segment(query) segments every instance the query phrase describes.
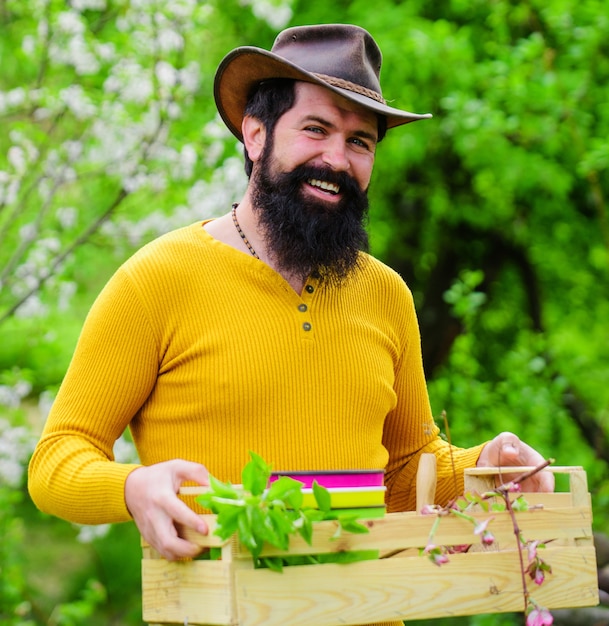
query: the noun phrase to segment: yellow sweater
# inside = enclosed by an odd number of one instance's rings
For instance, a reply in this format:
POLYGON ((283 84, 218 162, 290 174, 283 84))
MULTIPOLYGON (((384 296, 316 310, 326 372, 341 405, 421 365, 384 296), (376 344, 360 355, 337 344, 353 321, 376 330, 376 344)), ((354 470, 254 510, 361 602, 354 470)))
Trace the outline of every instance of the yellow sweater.
MULTIPOLYGON (((419 454, 431 451, 438 455, 438 501, 446 501, 455 492, 448 446, 440 439, 431 414, 422 367, 419 332, 411 294, 398 274, 368 255, 361 255, 361 269, 341 288, 321 288, 311 279, 300 296, 274 271, 257 259, 212 238, 198 223, 163 236, 140 250, 118 270, 97 299, 85 323, 75 354, 30 465, 29 490, 40 509, 74 522, 92 524, 130 520, 124 499, 124 480, 136 466, 113 462, 114 441, 129 427, 143 465, 179 458, 203 463, 217 478, 240 483, 240 471, 253 449, 277 470, 370 468, 386 468, 387 502, 390 511, 413 509, 415 501, 414 484, 419 454)), ((454 451, 457 469, 475 465, 480 447, 454 451)))

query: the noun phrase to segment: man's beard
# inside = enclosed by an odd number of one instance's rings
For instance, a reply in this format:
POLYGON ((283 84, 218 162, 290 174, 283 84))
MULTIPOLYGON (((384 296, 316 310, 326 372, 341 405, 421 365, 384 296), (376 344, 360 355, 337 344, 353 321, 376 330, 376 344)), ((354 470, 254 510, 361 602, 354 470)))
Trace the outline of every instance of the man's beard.
POLYGON ((322 284, 338 286, 358 267, 359 251, 368 251, 368 236, 365 228, 368 211, 368 197, 353 178, 344 172, 336 172, 330 169, 301 165, 289 172, 274 172, 272 144, 263 154, 256 170, 253 180, 252 204, 257 213, 270 255, 281 271, 304 280, 311 276, 318 278, 322 284), (338 184, 342 198, 338 203, 326 203, 315 198, 304 196, 303 187, 310 178, 338 184))

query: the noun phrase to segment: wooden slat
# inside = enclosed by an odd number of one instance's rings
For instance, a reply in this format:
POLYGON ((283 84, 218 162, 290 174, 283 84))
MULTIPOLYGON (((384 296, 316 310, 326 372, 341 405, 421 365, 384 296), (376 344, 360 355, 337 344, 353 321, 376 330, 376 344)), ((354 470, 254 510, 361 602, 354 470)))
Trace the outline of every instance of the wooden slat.
POLYGON ((231 599, 232 590, 230 565, 219 561, 198 561, 170 562, 163 560, 147 560, 142 561, 142 588, 143 620, 147 622, 179 624, 206 624, 222 626, 234 624, 235 620, 231 612, 233 605, 231 599))
MULTIPOLYGON (((504 474, 521 474, 535 469, 535 466, 502 466, 500 467, 479 467, 467 468, 463 471, 465 475, 474 475, 483 476, 481 475, 494 476, 504 474)), ((584 470, 581 466, 563 466, 549 465, 542 470, 553 473, 564 474, 576 473, 584 470)))
MULTIPOLYGON (((523 610, 523 599, 519 566, 516 553, 453 555, 448 563, 439 568, 423 557, 355 563, 347 567, 334 564, 285 568, 283 574, 262 570, 238 572, 236 578, 239 611, 239 625, 244 626, 310 626, 340 626, 378 620, 407 620, 523 610)), ((541 587, 534 586, 534 598, 548 608, 590 606, 598 603, 598 593, 595 569, 589 566, 595 559, 593 548, 568 548, 552 551, 551 564, 554 572, 541 587)))
MULTIPOLYGON (((294 555, 355 550, 377 549, 385 551, 424 547, 428 542, 435 516, 410 513, 389 514, 384 518, 367 521, 370 531, 366 534, 344 533, 338 540, 331 540, 337 528, 335 521, 317 522, 314 530, 312 544, 308 544, 298 536, 291 537, 289 553, 294 555)), ((525 538, 530 539, 567 541, 572 542, 578 539, 592 539, 591 512, 587 507, 526 511, 516 513, 519 526, 525 538)), ((452 516, 441 519, 433 542, 440 545, 455 545, 477 543, 478 539, 473 533, 473 525, 466 521, 452 516)), ((494 516, 489 527, 502 549, 516 546, 511 517, 505 512, 494 513, 477 513, 472 516, 480 521, 494 516)), ((262 555, 277 555, 286 553, 267 545, 262 555)), ((248 558, 250 553, 239 544, 236 549, 241 557, 248 558)))
POLYGON ((420 458, 416 482, 416 511, 420 512, 425 505, 431 505, 435 504, 435 497, 437 482, 437 460, 435 455, 430 453, 423 453, 420 458))

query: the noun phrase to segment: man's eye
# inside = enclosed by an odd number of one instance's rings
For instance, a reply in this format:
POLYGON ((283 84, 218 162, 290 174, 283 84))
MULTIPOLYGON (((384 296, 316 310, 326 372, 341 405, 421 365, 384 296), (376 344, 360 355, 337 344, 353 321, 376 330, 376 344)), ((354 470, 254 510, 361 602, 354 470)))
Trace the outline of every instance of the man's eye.
POLYGON ((323 134, 323 132, 324 132, 322 128, 315 126, 308 126, 310 127, 306 127, 305 130, 314 133, 323 134))
POLYGON ((364 150, 369 150, 371 149, 369 143, 365 141, 358 137, 353 137, 350 141, 355 147, 360 148, 364 150))

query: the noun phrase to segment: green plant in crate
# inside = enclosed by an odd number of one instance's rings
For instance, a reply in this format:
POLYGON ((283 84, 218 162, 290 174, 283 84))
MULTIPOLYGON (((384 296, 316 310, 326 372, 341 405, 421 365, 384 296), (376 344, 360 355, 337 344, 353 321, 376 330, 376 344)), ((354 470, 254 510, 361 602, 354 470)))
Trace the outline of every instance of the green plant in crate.
MULTIPOLYGON (((242 487, 223 482, 210 475, 210 490, 196 498, 199 504, 217 514, 217 527, 214 533, 226 540, 236 533, 239 539, 252 555, 256 567, 266 567, 280 573, 285 565, 294 565, 336 562, 344 563, 378 558, 378 551, 374 550, 337 552, 315 555, 272 557, 260 556, 265 543, 284 551, 288 551, 290 536, 299 535, 311 546, 314 523, 324 520, 336 520, 337 528, 333 538, 338 538, 343 531, 354 533, 368 533, 368 528, 356 519, 356 515, 348 512, 340 512, 331 508, 331 496, 327 489, 317 483, 313 482, 313 492, 318 508, 303 507, 303 484, 285 475, 268 486, 271 468, 257 453, 250 452, 251 459, 242 470, 242 487)), ((218 558, 218 551, 212 551, 209 558, 218 558)))

